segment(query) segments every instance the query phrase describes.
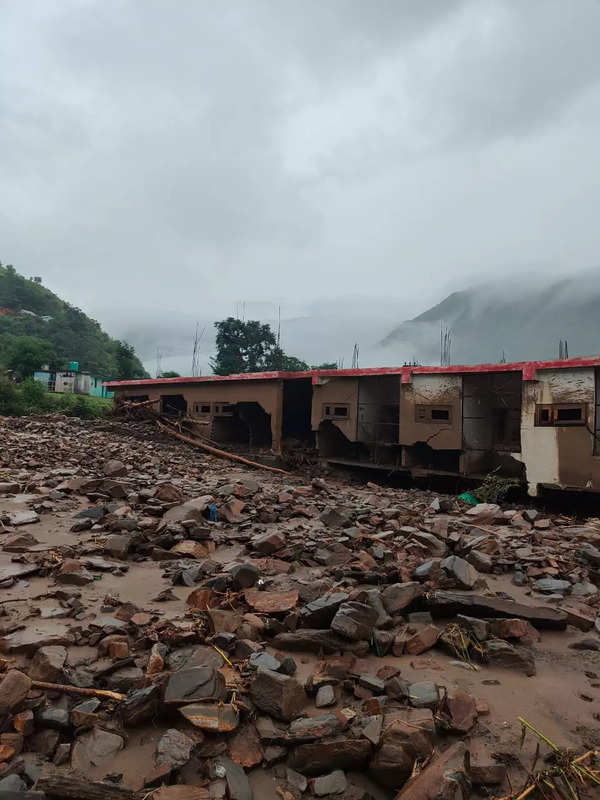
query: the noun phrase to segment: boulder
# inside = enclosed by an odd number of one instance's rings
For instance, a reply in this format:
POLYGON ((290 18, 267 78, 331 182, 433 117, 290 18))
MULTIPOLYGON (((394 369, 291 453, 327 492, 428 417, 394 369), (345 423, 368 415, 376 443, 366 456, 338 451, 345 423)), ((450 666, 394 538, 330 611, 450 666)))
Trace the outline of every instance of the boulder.
POLYGON ((499 639, 493 639, 486 642, 485 647, 485 656, 487 663, 491 666, 505 667, 517 670, 528 676, 532 676, 536 674, 535 662, 532 653, 524 648, 518 648, 503 640, 499 639))
POLYGON ((23 673, 17 670, 9 670, 0 682, 0 714, 4 715, 14 709, 24 700, 28 693, 31 686, 31 679, 23 673))
POLYGON ((374 626, 378 616, 377 612, 372 606, 353 601, 348 601, 340 606, 331 623, 332 630, 353 641, 364 640, 369 640, 373 632, 374 626))
POLYGON ((421 585, 415 582, 393 584, 388 586, 382 591, 382 602, 388 614, 393 615, 400 614, 414 602, 417 598, 421 596, 423 591, 421 585))
POLYGON ((300 684, 295 678, 267 669, 259 669, 250 686, 250 695, 255 705, 261 710, 280 720, 289 721, 299 716, 307 700, 304 690, 300 684))
POLYGON ((64 668, 67 655, 67 651, 64 646, 57 645, 42 647, 37 651, 33 659, 30 670, 30 677, 34 680, 55 683, 59 683, 63 682, 64 676, 64 668))
POLYGON ((155 757, 156 765, 167 765, 173 768, 181 767, 189 761, 194 744, 193 740, 177 729, 171 728, 164 733, 158 742, 155 757))
POLYGON ((476 570, 466 561, 458 556, 453 555, 446 558, 441 562, 441 568, 446 575, 461 589, 472 589, 479 576, 476 570))
POLYGON ((171 674, 166 684, 164 694, 164 702, 170 704, 187 704, 203 700, 221 700, 225 693, 225 679, 220 671, 216 670, 213 666, 194 666, 179 670, 171 674))
POLYGON ((320 797, 343 793, 346 791, 347 783, 345 773, 341 770, 335 770, 327 775, 315 778, 313 782, 313 791, 316 796, 320 797))

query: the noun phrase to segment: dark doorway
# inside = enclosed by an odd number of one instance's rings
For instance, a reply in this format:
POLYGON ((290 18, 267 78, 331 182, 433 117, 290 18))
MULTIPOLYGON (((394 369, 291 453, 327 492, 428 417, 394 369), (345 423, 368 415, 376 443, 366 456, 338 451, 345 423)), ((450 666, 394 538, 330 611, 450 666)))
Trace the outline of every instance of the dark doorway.
POLYGON ((162 395, 160 399, 161 401, 161 413, 166 416, 177 417, 185 415, 187 412, 187 403, 183 395, 179 394, 180 395, 162 395))
POLYGON ((314 437, 311 427, 311 416, 313 392, 311 379, 292 379, 283 381, 283 416, 282 433, 283 439, 296 439, 304 441, 313 441, 314 437))
POLYGON ((223 407, 223 413, 214 415, 213 422, 212 436, 216 441, 241 444, 260 447, 271 446, 271 418, 258 402, 240 402, 235 404, 217 404, 223 407))

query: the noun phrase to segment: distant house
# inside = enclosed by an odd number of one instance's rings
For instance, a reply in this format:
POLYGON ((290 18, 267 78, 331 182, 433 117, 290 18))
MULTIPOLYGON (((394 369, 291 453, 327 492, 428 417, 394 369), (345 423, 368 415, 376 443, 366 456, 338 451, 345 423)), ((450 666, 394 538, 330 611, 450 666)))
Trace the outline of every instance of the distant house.
POLYGON ((97 397, 112 398, 114 393, 104 386, 102 378, 90 375, 90 373, 78 370, 54 371, 44 369, 34 372, 34 380, 44 384, 49 392, 68 394, 88 395, 97 397))

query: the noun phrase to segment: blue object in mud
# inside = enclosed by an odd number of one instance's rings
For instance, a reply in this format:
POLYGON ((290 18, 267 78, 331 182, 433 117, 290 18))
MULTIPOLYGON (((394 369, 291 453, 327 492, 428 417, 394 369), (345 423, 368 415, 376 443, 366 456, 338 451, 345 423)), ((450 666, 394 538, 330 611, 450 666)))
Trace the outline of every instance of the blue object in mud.
POLYGON ((213 504, 208 506, 209 515, 208 517, 209 521, 216 522, 218 521, 218 510, 217 506, 213 504))

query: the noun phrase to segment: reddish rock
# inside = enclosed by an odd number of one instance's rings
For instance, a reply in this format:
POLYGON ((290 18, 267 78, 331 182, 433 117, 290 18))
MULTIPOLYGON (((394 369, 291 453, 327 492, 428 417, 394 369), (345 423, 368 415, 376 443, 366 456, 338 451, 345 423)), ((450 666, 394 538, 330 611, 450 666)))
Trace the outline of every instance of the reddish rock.
POLYGON ((211 543, 201 543, 194 540, 183 540, 172 547, 169 552, 178 556, 199 559, 204 559, 209 555, 210 549, 208 545, 211 543))
POLYGON ((254 549, 266 555, 270 555, 281 549, 285 544, 285 539, 283 535, 277 532, 269 532, 253 538, 251 543, 254 549))
POLYGON ((23 673, 17 670, 9 670, 0 683, 0 714, 4 714, 15 708, 24 700, 28 693, 31 686, 31 681, 29 677, 23 673))
POLYGON ((264 754, 258 733, 254 725, 250 724, 245 728, 236 732, 229 741, 229 751, 231 759, 245 768, 251 768, 259 765, 262 761, 264 754))
POLYGON ((372 744, 366 739, 353 739, 340 737, 333 740, 316 742, 297 746, 292 752, 288 763, 294 770, 307 775, 316 775, 325 773, 333 769, 346 769, 361 770, 372 753, 372 744))
POLYGON ((440 635, 441 631, 434 625, 428 625, 406 640, 404 647, 405 653, 413 655, 418 655, 433 647, 436 643, 440 635))
POLYGON ((289 611, 297 606, 299 596, 298 591, 282 592, 267 592, 251 589, 244 592, 246 601, 254 610, 260 613, 279 613, 289 611))
POLYGON ((192 591, 188 596, 186 602, 189 606, 195 609, 204 610, 208 610, 214 601, 216 596, 214 591, 210 588, 199 588, 192 591))
POLYGON ((466 693, 460 691, 453 695, 445 697, 439 712, 439 717, 446 729, 453 733, 464 734, 471 730, 477 718, 477 708, 475 699, 466 693))

